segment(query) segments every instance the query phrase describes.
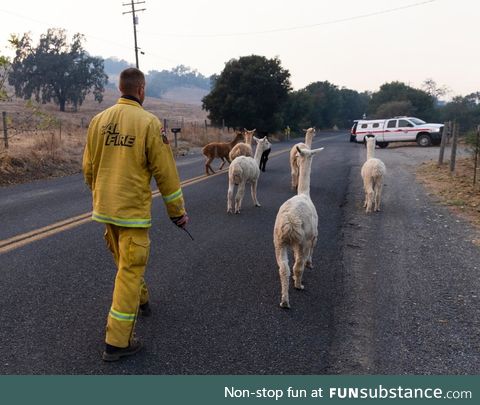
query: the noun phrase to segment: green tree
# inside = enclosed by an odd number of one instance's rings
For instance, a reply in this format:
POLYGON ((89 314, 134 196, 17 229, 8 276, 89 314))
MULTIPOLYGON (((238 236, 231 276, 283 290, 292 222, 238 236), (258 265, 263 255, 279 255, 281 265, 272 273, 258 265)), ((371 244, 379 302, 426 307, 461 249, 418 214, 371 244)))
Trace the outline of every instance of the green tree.
POLYGON ((303 134, 301 130, 312 126, 310 119, 311 112, 313 109, 313 100, 304 88, 297 91, 290 92, 288 98, 283 114, 284 118, 284 125, 288 125, 294 132, 303 134))
POLYGON ((9 84, 14 86, 16 96, 26 99, 34 97, 36 101, 44 103, 52 101, 59 106, 60 111, 65 111, 66 104, 71 104, 75 110, 82 104, 87 94, 93 92, 96 101, 102 102, 104 87, 107 82, 108 78, 104 71, 102 59, 89 56, 83 47, 83 35, 76 33, 70 46, 67 42, 65 30, 52 28, 40 37, 39 45, 34 48, 29 34, 24 34, 22 38, 14 37, 11 42, 15 47, 16 53, 9 76, 9 84))
POLYGON ((282 128, 284 107, 291 89, 290 79, 290 73, 281 66, 281 62, 278 58, 268 59, 262 56, 253 55, 234 59, 226 63, 225 68, 218 77, 214 78, 212 91, 202 99, 202 107, 209 113, 208 117, 213 123, 221 124, 223 119, 228 127, 254 127, 260 132, 273 132, 282 128))
POLYGON ((359 93, 357 91, 346 88, 340 88, 340 105, 335 118, 336 125, 341 128, 349 128, 353 125, 353 121, 362 117, 364 113, 366 113, 370 99, 370 94, 366 92, 359 93))
POLYGON ((384 104, 394 102, 403 102, 403 107, 407 106, 410 103, 409 115, 415 115, 424 120, 431 120, 435 115, 434 107, 435 99, 433 96, 422 90, 411 87, 401 82, 396 81, 394 82, 386 83, 381 86, 379 91, 372 94, 371 100, 369 104, 369 116, 381 118, 389 118, 382 115, 384 109, 388 110, 388 106, 380 107, 384 104))
POLYGON ((414 115, 416 110, 413 106, 411 102, 407 100, 408 101, 392 101, 386 102, 380 105, 377 109, 375 115, 382 118, 385 118, 397 116, 409 116, 414 115))
POLYGON ((8 97, 7 91, 5 85, 11 66, 10 60, 6 57, 2 55, 0 55, 0 101, 3 101, 9 98, 8 97))
POLYGON ((474 130, 480 123, 480 92, 475 92, 465 96, 456 96, 440 110, 440 117, 442 121, 454 120, 457 121, 462 132, 474 130))
POLYGON ((339 125, 336 117, 340 108, 341 104, 340 92, 337 86, 327 81, 323 82, 316 82, 312 83, 305 88, 307 94, 311 99, 311 104, 312 108, 309 115, 311 125, 317 128, 331 128, 335 125, 339 125))
POLYGON ((368 93, 358 93, 357 91, 345 88, 339 88, 326 80, 325 82, 313 82, 304 89, 290 93, 287 105, 284 112, 285 120, 295 131, 312 126, 319 128, 331 128, 335 126, 342 128, 349 128, 352 124, 354 120, 359 118, 366 112, 370 96, 368 93))

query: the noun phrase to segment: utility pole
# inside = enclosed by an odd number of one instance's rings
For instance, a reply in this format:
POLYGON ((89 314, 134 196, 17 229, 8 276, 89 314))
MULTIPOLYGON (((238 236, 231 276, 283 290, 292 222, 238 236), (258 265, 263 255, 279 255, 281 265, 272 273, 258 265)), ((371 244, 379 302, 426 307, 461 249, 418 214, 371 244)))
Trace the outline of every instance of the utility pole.
POLYGON ((123 6, 131 6, 131 11, 124 12, 121 14, 126 14, 131 13, 132 15, 133 26, 134 32, 134 42, 135 52, 136 66, 137 70, 139 68, 138 53, 139 48, 137 45, 137 39, 136 26, 138 23, 138 18, 135 13, 138 12, 145 11, 146 9, 147 8, 139 9, 135 10, 135 5, 145 3, 145 1, 139 1, 135 2, 134 0, 130 0, 132 1, 129 3, 123 3, 123 6))

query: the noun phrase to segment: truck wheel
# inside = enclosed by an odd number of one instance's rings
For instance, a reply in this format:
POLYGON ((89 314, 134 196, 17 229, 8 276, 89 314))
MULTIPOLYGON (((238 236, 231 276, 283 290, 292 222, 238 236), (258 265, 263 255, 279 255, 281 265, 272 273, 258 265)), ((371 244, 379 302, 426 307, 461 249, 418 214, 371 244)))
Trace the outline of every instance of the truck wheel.
POLYGON ((420 134, 417 139, 417 143, 419 146, 426 147, 431 145, 432 143, 430 136, 427 134, 420 134))
POLYGON ((389 143, 390 142, 379 142, 376 144, 380 147, 378 148, 382 148, 382 149, 387 147, 389 143))

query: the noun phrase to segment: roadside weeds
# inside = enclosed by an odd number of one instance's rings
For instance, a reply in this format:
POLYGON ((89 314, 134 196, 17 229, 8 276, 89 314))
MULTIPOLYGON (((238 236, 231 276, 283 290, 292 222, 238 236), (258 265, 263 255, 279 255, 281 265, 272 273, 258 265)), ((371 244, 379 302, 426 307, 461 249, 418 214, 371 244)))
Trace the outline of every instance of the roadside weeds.
POLYGON ((448 207, 450 211, 472 224, 475 228, 476 232, 476 237, 472 242, 480 247, 480 179, 477 180, 477 184, 473 186, 473 174, 474 170, 473 163, 471 158, 461 158, 457 160, 455 174, 450 173, 448 163, 438 167, 435 161, 422 162, 417 168, 416 173, 416 178, 425 188, 429 194, 437 198, 439 203, 448 207))

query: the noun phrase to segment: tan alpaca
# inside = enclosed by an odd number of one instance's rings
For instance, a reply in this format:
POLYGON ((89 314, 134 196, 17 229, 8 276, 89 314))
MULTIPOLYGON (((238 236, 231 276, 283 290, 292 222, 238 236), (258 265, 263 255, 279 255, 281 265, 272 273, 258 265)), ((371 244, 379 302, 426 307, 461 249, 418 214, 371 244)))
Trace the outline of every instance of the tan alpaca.
POLYGON ((260 206, 257 197, 257 185, 260 173, 259 164, 262 152, 272 146, 266 137, 261 139, 253 138, 256 141, 257 145, 254 157, 240 156, 234 159, 229 167, 229 181, 227 197, 227 213, 233 213, 233 197, 235 184, 238 186, 237 192, 235 198, 235 212, 236 214, 240 213, 241 206, 245 191, 246 183, 251 183, 251 195, 255 206, 260 206))
POLYGON ((315 128, 311 128, 302 130, 306 132, 305 137, 305 143, 298 143, 291 148, 290 155, 291 180, 291 186, 294 191, 296 191, 298 186, 299 176, 299 165, 297 159, 298 152, 296 148, 297 146, 304 150, 306 148, 311 149, 312 141, 316 134, 315 128))
POLYGON ((297 195, 289 199, 279 208, 274 227, 274 242, 276 258, 279 269, 279 273, 281 284, 281 300, 280 307, 285 308, 290 308, 289 299, 289 288, 290 270, 288 258, 288 249, 293 249, 295 261, 293 268, 294 287, 298 289, 303 289, 302 278, 305 267, 313 267, 312 258, 313 250, 316 244, 318 233, 318 216, 314 205, 310 197, 310 182, 311 168, 313 156, 325 148, 313 149, 296 147, 299 167, 299 175, 297 195))
POLYGON ((376 141, 374 136, 366 137, 367 151, 367 159, 361 169, 361 175, 363 180, 365 195, 365 200, 364 205, 367 214, 373 211, 380 211, 380 207, 383 184, 383 179, 386 173, 386 166, 381 160, 374 157, 376 141))

